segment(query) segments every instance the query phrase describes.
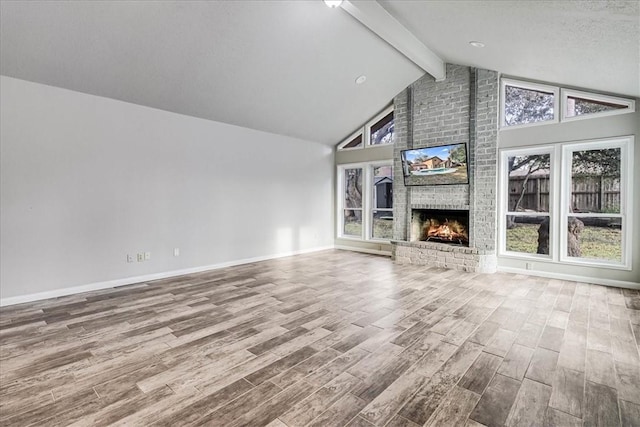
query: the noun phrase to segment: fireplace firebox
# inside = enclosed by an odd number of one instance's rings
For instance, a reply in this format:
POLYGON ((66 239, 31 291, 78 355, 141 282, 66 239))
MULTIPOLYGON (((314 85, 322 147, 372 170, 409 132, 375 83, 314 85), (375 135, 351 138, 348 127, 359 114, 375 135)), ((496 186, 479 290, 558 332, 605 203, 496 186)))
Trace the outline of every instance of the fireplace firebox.
POLYGON ((410 241, 424 241, 469 247, 469 210, 419 209, 412 209, 411 234, 410 241))

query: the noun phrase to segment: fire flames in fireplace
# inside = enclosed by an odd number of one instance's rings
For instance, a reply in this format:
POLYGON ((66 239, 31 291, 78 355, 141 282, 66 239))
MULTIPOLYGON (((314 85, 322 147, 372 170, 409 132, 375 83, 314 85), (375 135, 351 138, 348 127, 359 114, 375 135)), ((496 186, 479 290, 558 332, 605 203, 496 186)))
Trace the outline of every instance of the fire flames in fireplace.
POLYGON ((469 247, 469 211, 460 209, 459 210, 451 209, 429 209, 413 208, 411 214, 411 224, 410 241, 424 241, 464 246, 469 247))
POLYGON ((468 233, 464 226, 459 221, 445 219, 445 221, 441 223, 435 219, 430 219, 424 223, 424 232, 427 237, 423 240, 451 243, 455 243, 467 245, 468 243, 468 233))

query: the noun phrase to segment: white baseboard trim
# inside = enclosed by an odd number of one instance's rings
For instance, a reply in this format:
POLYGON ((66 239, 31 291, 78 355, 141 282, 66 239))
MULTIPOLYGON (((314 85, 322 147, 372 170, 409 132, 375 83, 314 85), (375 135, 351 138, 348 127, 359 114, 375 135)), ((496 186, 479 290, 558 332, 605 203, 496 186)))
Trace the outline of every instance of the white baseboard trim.
POLYGON ((376 250, 372 249, 362 248, 352 246, 340 245, 335 245, 334 247, 335 249, 352 251, 365 253, 377 255, 391 256, 391 252, 389 251, 376 250))
POLYGON ((94 283, 42 292, 5 298, 0 298, 0 307, 71 295, 86 292, 99 290, 138 283, 195 273, 263 261, 308 253, 317 252, 334 248, 333 245, 319 247, 264 256, 231 261, 210 265, 150 274, 94 283))
POLYGON ((502 267, 498 266, 498 272, 512 273, 540 277, 588 283, 607 286, 640 290, 640 283, 608 279, 580 276, 551 272, 535 271, 510 267, 502 267))

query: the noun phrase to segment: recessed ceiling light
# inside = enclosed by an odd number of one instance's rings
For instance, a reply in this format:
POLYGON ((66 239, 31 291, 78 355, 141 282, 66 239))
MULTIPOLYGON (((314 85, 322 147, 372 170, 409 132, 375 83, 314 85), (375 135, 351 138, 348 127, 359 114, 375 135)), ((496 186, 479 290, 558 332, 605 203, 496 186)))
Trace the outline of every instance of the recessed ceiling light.
POLYGON ((485 47, 485 44, 479 41, 470 41, 469 44, 474 47, 481 48, 485 47))
POLYGON ((359 85, 365 82, 367 78, 365 75, 360 75, 362 76, 357 77, 355 81, 355 83, 359 85))
POLYGON ((336 8, 340 6, 342 2, 342 0, 324 0, 324 2, 328 7, 332 8, 336 8))

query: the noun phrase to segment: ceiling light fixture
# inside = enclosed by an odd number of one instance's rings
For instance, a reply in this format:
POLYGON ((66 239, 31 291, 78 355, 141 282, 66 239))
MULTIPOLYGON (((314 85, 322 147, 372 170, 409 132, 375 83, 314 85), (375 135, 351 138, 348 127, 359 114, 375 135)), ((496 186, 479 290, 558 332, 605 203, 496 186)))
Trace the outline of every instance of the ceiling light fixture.
POLYGON ((342 0, 324 0, 324 2, 328 7, 332 8, 336 8, 340 6, 342 2, 342 0))
POLYGON ((479 41, 470 41, 469 44, 474 47, 478 48, 482 48, 485 47, 485 44, 479 41))
POLYGON ((365 75, 360 75, 362 76, 357 77, 355 81, 355 83, 359 85, 365 82, 367 78, 365 75))

